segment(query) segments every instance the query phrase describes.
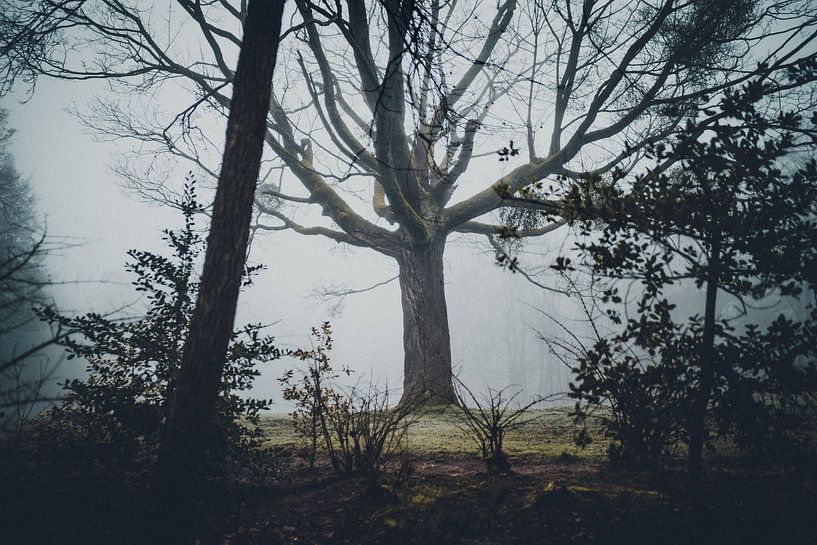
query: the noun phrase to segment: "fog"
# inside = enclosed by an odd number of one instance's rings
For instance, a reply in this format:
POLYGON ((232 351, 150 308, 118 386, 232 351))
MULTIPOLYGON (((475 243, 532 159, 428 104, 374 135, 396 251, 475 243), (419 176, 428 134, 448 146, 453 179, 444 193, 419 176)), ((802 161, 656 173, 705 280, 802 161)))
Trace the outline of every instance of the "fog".
MULTIPOLYGON (((111 165, 133 149, 131 141, 99 140, 70 110, 83 108, 93 95, 107 93, 103 82, 70 82, 41 79, 33 96, 22 89, 4 99, 2 106, 10 110, 10 126, 17 130, 11 145, 18 170, 29 180, 36 197, 37 213, 48 233, 67 248, 49 254, 45 263, 56 284, 50 289, 58 308, 66 314, 118 312, 118 316, 138 316, 145 306, 130 284, 134 277, 124 270, 129 248, 164 252, 161 230, 181 226, 180 212, 145 201, 124 187, 111 165)), ((283 231, 259 234, 253 241, 250 263, 266 266, 240 298, 236 324, 263 322, 282 348, 309 347, 309 330, 329 319, 336 339, 332 358, 337 367, 347 365, 356 372, 346 382, 371 380, 399 394, 402 387, 402 317, 397 280, 345 297, 341 303, 319 299, 314 292, 329 288, 361 291, 396 277, 396 262, 373 251, 340 245, 327 239, 283 231)), ((552 355, 539 336, 564 336, 553 317, 582 338, 590 333, 577 299, 543 290, 521 277, 497 266, 493 251, 474 234, 450 237, 445 256, 446 287, 454 368, 460 379, 478 390, 512 385, 531 397, 566 391, 571 374, 564 364, 552 355)), ((536 277, 546 285, 557 285, 559 276, 546 270, 556 256, 572 249, 574 238, 565 226, 544 237, 527 242, 520 260, 523 270, 541 273, 536 277)), ((273 399, 273 412, 288 411, 276 379, 297 362, 287 358, 264 365, 251 396, 273 399)), ((681 303, 678 312, 687 316, 698 312, 703 295, 698 289, 678 287, 670 295, 681 303)), ((74 360, 60 363, 48 392, 56 393, 58 381, 84 376, 84 362, 74 360)), ((752 318, 774 319, 782 305, 773 303, 748 310, 752 318)), ((724 298, 721 303, 725 315, 738 313, 734 301, 724 298)), ((509 167, 490 159, 491 178, 509 167)), ((179 164, 175 176, 180 179, 188 165, 179 164)), ((60 351, 53 349, 50 358, 57 360, 60 351)))
MULTIPOLYGON (((66 82, 42 78, 32 95, 21 89, 4 99, 2 106, 10 110, 9 125, 17 130, 11 145, 18 170, 28 179, 37 199, 37 212, 49 234, 69 247, 48 255, 46 265, 56 284, 51 290, 58 308, 66 314, 118 312, 120 316, 138 316, 145 306, 130 284, 134 277, 124 270, 128 249, 164 251, 161 230, 182 225, 179 211, 146 202, 124 187, 111 166, 133 149, 133 142, 99 139, 70 110, 83 110, 94 95, 106 95, 104 82, 66 82)), ((236 323, 259 322, 267 324, 281 347, 308 347, 310 328, 330 319, 335 336, 334 362, 355 370, 351 380, 372 380, 399 393, 402 386, 402 319, 399 288, 396 280, 368 291, 347 296, 339 309, 315 296, 314 291, 329 287, 361 290, 396 276, 396 262, 375 252, 340 245, 321 237, 309 237, 287 231, 258 235, 253 241, 250 263, 265 265, 252 286, 241 295, 236 323)), ((474 235, 451 236, 446 251, 446 288, 452 343, 453 364, 461 379, 475 388, 521 386, 529 396, 564 391, 569 380, 568 369, 550 355, 538 335, 555 327, 537 309, 545 309, 581 330, 583 326, 575 301, 539 288, 496 265, 493 251, 474 235)), ((524 270, 545 269, 557 254, 570 245, 568 230, 564 228, 526 246, 532 253, 520 257, 524 270)), ((265 367, 251 395, 275 400, 273 411, 285 410, 277 379, 294 362, 283 358, 265 367)), ((62 363, 53 381, 83 376, 84 363, 74 360, 62 363)), ((484 162, 498 174, 513 167, 490 158, 484 162)), ((170 183, 178 186, 188 165, 178 164, 170 183)), ((556 282, 555 273, 542 278, 556 282)))
MULTIPOLYGON (((59 309, 67 314, 119 312, 119 316, 138 316, 143 305, 130 283, 133 279, 124 269, 128 249, 163 251, 161 230, 181 226, 181 215, 175 210, 146 202, 123 184, 115 169, 132 168, 134 173, 151 171, 154 180, 165 175, 168 186, 179 187, 188 168, 198 172, 203 186, 213 182, 192 165, 148 155, 132 140, 105 138, 87 128, 71 110, 87 112, 97 96, 129 101, 132 97, 112 95, 105 81, 64 81, 41 78, 32 94, 22 85, 1 104, 10 111, 9 125, 17 130, 12 147, 18 170, 29 179, 37 200, 37 210, 49 235, 62 241, 67 248, 50 254, 45 263, 56 283, 51 292, 59 309)), ((397 275, 396 262, 373 251, 342 246, 327 239, 282 231, 260 234, 253 240, 250 263, 265 265, 252 286, 241 295, 236 323, 265 322, 282 348, 308 347, 310 329, 330 319, 335 336, 334 363, 356 370, 351 380, 372 380, 399 392, 402 385, 402 319, 399 288, 396 280, 345 298, 339 312, 313 294, 324 288, 363 290, 397 275)), ((530 396, 564 392, 571 377, 567 367, 550 353, 538 336, 564 335, 552 319, 539 312, 544 310, 581 338, 589 332, 576 299, 541 289, 496 265, 493 251, 475 235, 451 235, 445 254, 446 289, 454 369, 473 388, 519 386, 530 396)), ((525 270, 542 272, 539 282, 555 286, 559 277, 547 269, 557 255, 573 248, 573 237, 566 227, 527 243, 519 262, 525 270)), ((503 163, 490 153, 472 162, 457 198, 466 197, 518 165, 513 160, 503 163)), ((294 361, 282 360, 267 364, 251 395, 275 400, 274 410, 286 410, 277 380, 294 361)), ((189 95, 177 87, 132 103, 172 112, 188 105, 189 95)), ((223 117, 207 123, 210 165, 217 164, 224 132, 223 117)), ((703 297, 699 290, 678 289, 676 295, 691 315, 703 297)), ((61 365, 54 382, 83 375, 83 364, 75 360, 61 365)), ((501 112, 495 113, 494 130, 505 137, 501 112)), ((304 223, 321 217, 312 211, 304 223)), ((211 196, 204 190, 202 200, 208 203, 211 196)))

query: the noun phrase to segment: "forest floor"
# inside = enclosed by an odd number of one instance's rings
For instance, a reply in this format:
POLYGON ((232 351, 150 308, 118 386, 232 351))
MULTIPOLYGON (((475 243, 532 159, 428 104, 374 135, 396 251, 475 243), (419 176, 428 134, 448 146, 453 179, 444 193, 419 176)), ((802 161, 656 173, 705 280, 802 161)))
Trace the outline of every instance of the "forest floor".
MULTIPOLYGON (((392 460, 380 478, 337 477, 324 460, 314 471, 305 466, 287 416, 266 417, 263 422, 272 456, 271 477, 265 484, 214 484, 212 494, 201 499, 195 532, 199 543, 228 545, 275 544, 445 545, 560 544, 719 544, 817 545, 817 463, 796 468, 750 462, 734 454, 709 457, 700 502, 692 502, 685 490, 682 461, 658 475, 650 472, 612 469, 605 462, 606 441, 593 429, 594 443, 582 450, 572 445, 573 424, 565 409, 545 409, 532 422, 507 437, 506 445, 514 469, 509 475, 487 476, 474 446, 457 426, 453 410, 433 411, 421 418, 409 434, 406 451, 392 460), (406 478, 406 461, 410 461, 412 470, 406 478)), ((47 469, 17 460, 15 471, 8 459, 0 465, 5 506, 0 509, 0 543, 11 545, 163 544, 144 535, 151 526, 152 501, 145 484, 145 472, 128 473, 64 464, 47 469)))

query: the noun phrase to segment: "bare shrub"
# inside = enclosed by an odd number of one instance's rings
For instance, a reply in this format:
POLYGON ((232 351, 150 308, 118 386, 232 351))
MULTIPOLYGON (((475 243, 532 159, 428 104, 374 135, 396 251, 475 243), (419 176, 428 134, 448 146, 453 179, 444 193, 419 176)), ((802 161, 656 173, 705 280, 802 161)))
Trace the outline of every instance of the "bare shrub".
MULTIPOLYGON (((356 387, 345 393, 336 383, 339 373, 332 368, 329 355, 332 347, 331 327, 327 321, 319 329, 313 328, 312 335, 316 342, 311 350, 295 350, 291 355, 308 363, 308 368, 298 379, 291 369, 279 380, 284 387, 284 399, 295 402, 296 407, 292 414, 292 421, 296 434, 302 439, 304 452, 310 467, 314 467, 319 450, 325 450, 333 469, 340 474, 366 473, 375 474, 382 470, 384 461, 391 455, 399 451, 410 425, 416 421, 419 408, 424 400, 422 396, 414 396, 394 407, 389 407, 389 390, 371 382, 364 388, 356 387)), ((348 375, 351 371, 346 368, 342 371, 348 375)))
MULTIPOLYGON (((295 410, 291 413, 293 429, 301 441, 301 449, 310 467, 314 467, 319 447, 323 440, 328 428, 326 420, 327 411, 326 407, 332 402, 333 392, 331 385, 339 375, 332 367, 329 356, 332 346, 331 327, 329 322, 324 322, 320 328, 313 328, 311 333, 314 343, 311 350, 298 349, 288 354, 308 364, 308 369, 302 372, 296 377, 295 371, 290 369, 278 380, 283 388, 284 399, 295 403, 295 410)), ((343 372, 350 373, 347 367, 343 372)))
POLYGON ((392 408, 388 408, 389 391, 370 383, 364 390, 356 388, 347 394, 340 393, 333 396, 333 403, 328 407, 327 420, 330 425, 328 437, 326 443, 333 466, 336 471, 344 473, 379 473, 385 460, 393 454, 399 451, 410 425, 415 422, 418 415, 417 408, 421 405, 419 395, 392 408))
POLYGON ((518 390, 509 394, 511 386, 496 390, 488 387, 486 395, 475 395, 459 378, 455 378, 455 391, 460 412, 460 427, 478 446, 487 471, 490 475, 510 472, 511 466, 503 447, 506 433, 520 427, 536 418, 528 413, 531 408, 547 399, 539 397, 525 404, 516 402, 523 390, 518 390))

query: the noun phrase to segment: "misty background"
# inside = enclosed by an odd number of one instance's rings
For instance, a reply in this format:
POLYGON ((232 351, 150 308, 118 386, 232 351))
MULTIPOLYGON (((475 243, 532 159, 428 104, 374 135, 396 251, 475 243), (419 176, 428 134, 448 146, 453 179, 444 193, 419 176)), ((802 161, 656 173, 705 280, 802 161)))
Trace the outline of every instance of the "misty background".
MULTIPOLYGON (((106 313, 125 307, 118 315, 138 317, 146 307, 130 284, 135 278, 124 269, 129 249, 165 252, 161 229, 178 228, 182 222, 180 211, 145 201, 124 186, 112 166, 133 150, 133 142, 102 138, 86 127, 73 111, 84 112, 94 97, 109 93, 104 81, 62 81, 40 78, 33 94, 21 86, 0 104, 9 111, 9 126, 16 131, 10 147, 21 175, 28 179, 34 194, 36 214, 50 237, 57 237, 67 248, 47 254, 44 264, 56 284, 49 289, 58 308, 65 314, 106 313)), ((362 290, 397 276, 396 262, 375 252, 343 246, 327 239, 286 232, 260 233, 253 241, 249 262, 266 265, 249 288, 240 295, 236 324, 265 322, 281 348, 309 347, 310 328, 331 320, 335 339, 333 361, 337 368, 345 364, 355 371, 349 381, 372 380, 394 391, 396 400, 402 388, 402 317, 397 280, 338 300, 318 297, 316 291, 362 290)), ((569 370, 550 353, 538 334, 559 335, 559 327, 539 311, 544 310, 581 335, 587 327, 576 300, 536 287, 521 276, 496 266, 494 251, 476 235, 454 235, 446 248, 446 285, 454 367, 460 378, 477 389, 519 386, 529 397, 565 391, 570 378, 569 370)), ((528 273, 542 272, 538 280, 555 286, 559 277, 546 268, 573 244, 569 229, 564 227, 546 236, 527 241, 519 264, 528 273)), ((251 395, 274 400, 273 412, 287 411, 277 379, 296 362, 286 358, 264 365, 251 395)), ((74 360, 61 362, 46 393, 58 393, 58 382, 84 375, 84 363, 74 360)), ((518 165, 487 156, 475 172, 484 173, 483 183, 518 165)), ((175 169, 168 174, 171 185, 179 186, 191 165, 176 160, 175 169)), ((200 184, 201 201, 208 204, 212 198, 202 176, 200 184)), ((222 139, 225 119, 212 131, 222 139)), ((61 347, 51 348, 52 360, 57 360, 61 347)))
MULTIPOLYGON (((150 157, 132 140, 112 137, 91 129, 97 98, 174 114, 189 105, 190 92, 177 85, 164 85, 161 91, 146 97, 117 96, 106 81, 66 81, 40 77, 33 92, 22 84, 0 102, 9 112, 8 126, 16 131, 10 147, 20 174, 28 179, 34 195, 36 215, 46 232, 67 247, 47 254, 44 264, 56 284, 48 289, 62 314, 108 313, 120 309, 118 316, 138 317, 146 306, 130 283, 135 279, 124 268, 130 248, 165 253, 161 230, 182 226, 180 211, 148 201, 123 184, 122 167, 165 182, 178 189, 191 168, 199 180, 200 201, 210 205, 212 181, 194 165, 177 158, 150 157)), ((305 236, 288 230, 259 234, 253 239, 249 262, 266 266, 240 298, 236 324, 265 323, 281 348, 309 347, 311 329, 329 319, 334 333, 333 363, 354 369, 350 382, 371 380, 394 391, 396 401, 402 389, 403 360, 400 291, 396 280, 371 288, 397 276, 397 262, 374 251, 341 245, 323 237, 305 236), (315 293, 327 290, 366 290, 346 296, 342 301, 321 299, 315 293)), ((544 290, 497 265, 493 249, 478 235, 452 234, 445 250, 445 276, 453 365, 458 377, 475 389, 520 387, 528 397, 565 392, 572 374, 563 362, 553 355, 539 336, 565 336, 560 323, 580 338, 589 339, 590 328, 577 298, 544 290)), ((571 253, 576 236, 566 226, 547 235, 526 240, 519 266, 546 286, 560 287, 559 275, 548 269, 557 256, 571 253)), ((526 161, 526 149, 503 163, 492 152, 474 158, 455 199, 464 198, 526 161)), ((277 380, 296 361, 286 358, 264 365, 251 395, 274 400, 274 412, 287 411, 277 380)), ((217 114, 195 120, 206 130, 209 165, 218 166, 227 118, 217 114)), ((771 301, 750 310, 745 320, 771 321, 780 311, 795 312, 805 309, 805 297, 800 301, 771 301)), ((677 312, 686 316, 701 311, 702 289, 677 287, 668 295, 680 304, 677 312)), ((75 360, 59 363, 46 394, 58 393, 58 382, 84 375, 84 363, 75 360)), ((507 144, 502 112, 493 114, 496 150, 507 144)), ((740 313, 726 296, 719 304, 724 315, 740 313)), ((312 210, 298 216, 306 224, 320 216, 312 210)), ((52 361, 59 358, 60 347, 51 347, 52 361)), ((592 164, 592 152, 581 161, 592 164)), ((515 141, 524 148, 522 133, 515 141)), ((291 59, 281 58, 282 68, 291 59)))

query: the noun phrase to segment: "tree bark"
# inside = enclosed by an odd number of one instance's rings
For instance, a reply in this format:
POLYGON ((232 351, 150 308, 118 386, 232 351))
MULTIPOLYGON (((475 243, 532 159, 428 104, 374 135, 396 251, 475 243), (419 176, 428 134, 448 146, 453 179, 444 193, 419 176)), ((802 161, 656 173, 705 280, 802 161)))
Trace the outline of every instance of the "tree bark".
POLYGON ((453 384, 449 327, 444 287, 443 255, 445 247, 445 238, 441 237, 423 245, 406 244, 398 258, 403 313, 404 351, 404 388, 401 403, 414 402, 418 396, 423 396, 423 404, 436 405, 456 403, 453 384))
POLYGON ((236 306, 246 255, 250 220, 264 142, 271 91, 271 82, 281 27, 284 0, 250 0, 233 88, 222 168, 218 183, 199 292, 184 348, 181 365, 174 389, 167 402, 167 418, 161 434, 153 484, 160 497, 166 492, 175 497, 193 498, 206 472, 208 453, 220 438, 217 409, 229 340, 232 333, 236 306))
POLYGON ((716 356, 714 343, 716 326, 715 322, 721 248, 721 232, 716 232, 713 236, 710 252, 706 294, 704 323, 700 356, 700 383, 697 397, 693 404, 689 423, 688 466, 688 486, 694 497, 699 493, 702 468, 702 452, 707 433, 706 422, 707 410, 714 386, 716 371, 716 356))

